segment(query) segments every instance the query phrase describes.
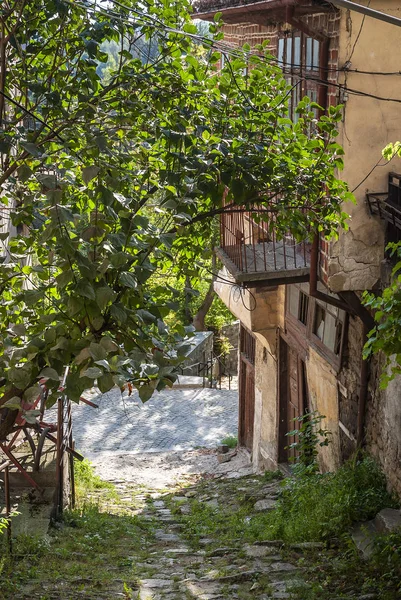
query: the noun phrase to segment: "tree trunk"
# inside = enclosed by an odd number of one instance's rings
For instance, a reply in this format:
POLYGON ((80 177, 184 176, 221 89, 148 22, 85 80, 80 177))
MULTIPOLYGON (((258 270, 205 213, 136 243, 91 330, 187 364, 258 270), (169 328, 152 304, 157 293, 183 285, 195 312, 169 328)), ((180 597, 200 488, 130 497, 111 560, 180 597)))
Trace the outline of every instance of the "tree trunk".
POLYGON ((188 325, 192 322, 192 315, 191 311, 190 304, 192 297, 191 291, 192 289, 191 281, 189 276, 186 276, 185 284, 186 292, 185 290, 184 303, 184 312, 185 324, 188 325))
POLYGON ((212 262, 212 268, 213 276, 209 288, 203 301, 196 314, 193 319, 193 325, 197 331, 205 331, 206 328, 205 323, 205 319, 210 308, 211 308, 215 295, 214 287, 214 283, 217 278, 217 274, 215 273, 216 267, 216 258, 213 253, 212 262))

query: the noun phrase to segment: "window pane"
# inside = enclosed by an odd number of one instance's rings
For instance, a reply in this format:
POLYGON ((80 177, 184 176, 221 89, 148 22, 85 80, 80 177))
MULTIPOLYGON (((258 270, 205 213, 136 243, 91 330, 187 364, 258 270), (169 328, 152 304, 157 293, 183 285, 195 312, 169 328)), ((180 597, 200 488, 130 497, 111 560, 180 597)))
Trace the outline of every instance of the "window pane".
POLYGON ((306 68, 308 69, 312 69, 312 38, 308 37, 306 41, 306 68))
POLYGON ((313 68, 317 70, 318 70, 319 66, 319 55, 320 45, 319 41, 315 40, 313 40, 313 68))
POLYGON ((314 326, 313 333, 323 342, 323 338, 325 326, 325 318, 326 312, 323 307, 322 307, 318 304, 316 304, 316 308, 314 326))
POLYGON ((282 37, 278 42, 278 60, 279 66, 282 66, 284 58, 284 40, 282 37))
POLYGON ((337 322, 336 318, 330 314, 326 312, 324 333, 323 342, 331 351, 335 352, 336 340, 337 336, 336 335, 337 325, 336 327, 337 322))
POLYGON ((292 63, 292 38, 287 38, 286 53, 286 63, 289 65, 293 64, 292 63))
POLYGON ((299 297, 299 315, 298 317, 301 322, 305 325, 307 324, 308 310, 309 304, 309 297, 305 294, 302 292, 300 292, 299 297))
POLYGON ((301 38, 299 37, 295 37, 294 40, 294 66, 299 68, 300 64, 301 40, 301 38))

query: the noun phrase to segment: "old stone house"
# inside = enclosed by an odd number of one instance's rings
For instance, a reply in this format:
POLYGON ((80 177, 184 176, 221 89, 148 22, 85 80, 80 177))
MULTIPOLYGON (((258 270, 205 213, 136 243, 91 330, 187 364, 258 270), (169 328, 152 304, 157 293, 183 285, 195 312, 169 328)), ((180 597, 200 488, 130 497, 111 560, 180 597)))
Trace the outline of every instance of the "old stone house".
MULTIPOLYGON (((373 320, 360 301, 362 291, 380 289, 388 282, 389 270, 385 249, 388 240, 400 240, 401 162, 396 158, 389 164, 381 160, 381 151, 389 142, 400 139, 401 61, 397 50, 401 44, 401 28, 394 24, 319 0, 199 0, 195 6, 197 19, 212 20, 216 12, 223 12, 225 43, 235 46, 269 41, 271 51, 282 65, 290 82, 305 78, 294 91, 290 109, 305 93, 325 107, 340 103, 345 105, 338 139, 345 151, 345 168, 341 175, 355 194, 358 203, 345 208, 351 214, 349 231, 341 232, 338 241, 316 240, 314 244, 297 244, 290 238, 279 241, 264 236, 249 214, 223 215, 221 219, 221 242, 218 254, 224 266, 224 278, 232 280, 233 286, 217 281, 215 290, 230 310, 241 321, 239 441, 249 449, 255 466, 273 468, 290 460, 286 433, 295 427, 292 419, 308 409, 315 410, 326 416, 325 425, 332 433, 333 442, 320 451, 322 470, 333 470, 362 443, 381 463, 391 487, 401 493, 401 378, 395 379, 385 391, 380 390, 378 379, 384 361, 379 355, 369 362, 362 360, 362 348, 373 320)), ((398 15, 395 3, 388 0, 371 0, 370 8, 389 15, 398 15)))

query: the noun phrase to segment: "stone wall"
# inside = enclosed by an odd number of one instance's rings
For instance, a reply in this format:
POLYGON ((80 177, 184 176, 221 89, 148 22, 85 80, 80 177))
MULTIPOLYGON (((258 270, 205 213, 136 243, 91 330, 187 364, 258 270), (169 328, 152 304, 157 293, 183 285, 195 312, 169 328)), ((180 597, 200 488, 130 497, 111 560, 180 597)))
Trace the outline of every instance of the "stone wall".
POLYGON ((384 472, 388 482, 389 490, 401 496, 401 377, 397 377, 390 382, 386 390, 381 390, 379 386, 379 380, 384 364, 384 356, 377 356, 371 360, 371 370, 366 410, 366 419, 365 428, 367 449, 376 459, 384 472))
POLYGON ((342 460, 345 460, 351 456, 356 449, 357 426, 358 416, 358 406, 360 383, 360 374, 362 363, 363 335, 363 326, 359 318, 353 317, 349 317, 347 334, 343 352, 343 365, 338 377, 339 407, 340 443, 340 451, 342 460))
POLYGON ((231 375, 237 375, 238 371, 238 355, 239 341, 240 321, 238 320, 230 324, 226 325, 221 328, 221 335, 227 338, 232 347, 228 356, 224 358, 225 367, 226 373, 229 373, 231 375))
POLYGON ((198 364, 206 361, 211 358, 213 351, 213 332, 196 332, 194 337, 191 340, 191 344, 193 345, 193 349, 187 354, 187 358, 181 367, 184 375, 198 376, 198 364))

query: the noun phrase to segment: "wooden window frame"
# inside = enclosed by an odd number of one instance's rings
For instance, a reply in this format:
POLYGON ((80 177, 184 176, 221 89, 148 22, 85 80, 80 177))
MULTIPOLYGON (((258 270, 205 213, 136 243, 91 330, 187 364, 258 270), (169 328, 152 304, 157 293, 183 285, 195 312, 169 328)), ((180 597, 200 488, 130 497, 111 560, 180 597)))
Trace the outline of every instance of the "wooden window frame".
MULTIPOLYGON (((314 327, 317 307, 319 306, 325 311, 325 303, 310 296, 306 291, 307 284, 293 284, 286 289, 285 316, 285 328, 288 336, 296 339, 298 344, 302 346, 306 351, 309 345, 315 350, 338 372, 341 368, 344 348, 348 326, 348 313, 345 313, 343 319, 341 320, 342 326, 339 354, 335 354, 331 349, 324 344, 314 332, 314 327), (290 298, 290 289, 297 289, 299 294, 301 292, 309 297, 309 301, 307 323, 304 324, 290 312, 289 308, 290 298)), ((298 304, 298 315, 299 313, 299 302, 298 304)))
POLYGON ((302 82, 293 89, 289 99, 289 113, 292 120, 296 121, 297 116, 295 112, 296 104, 305 96, 309 96, 313 102, 317 102, 318 98, 319 82, 312 79, 302 80, 303 75, 306 74, 317 77, 319 73, 320 49, 320 41, 297 30, 289 32, 284 32, 280 34, 277 40, 277 52, 278 64, 282 69, 287 81, 290 85, 294 85, 300 77, 302 82), (308 47, 311 47, 311 64, 307 65, 308 53, 308 47), (300 40, 299 45, 299 62, 296 57, 296 48, 298 39, 300 40), (287 56, 288 46, 290 46, 290 56, 287 56))

